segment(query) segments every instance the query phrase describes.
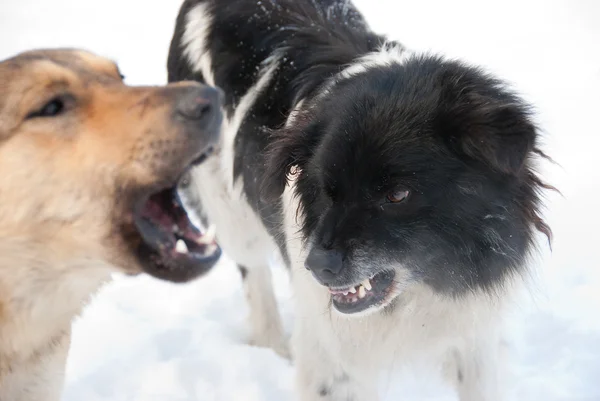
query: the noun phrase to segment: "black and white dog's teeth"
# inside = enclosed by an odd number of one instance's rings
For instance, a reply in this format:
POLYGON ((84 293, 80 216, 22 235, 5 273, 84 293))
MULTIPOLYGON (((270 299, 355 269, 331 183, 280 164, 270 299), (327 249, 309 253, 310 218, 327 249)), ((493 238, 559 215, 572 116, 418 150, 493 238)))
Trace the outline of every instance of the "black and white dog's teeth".
MULTIPOLYGON (((357 298, 360 299, 364 298, 368 292, 372 290, 372 285, 370 279, 366 279, 358 285, 352 287, 346 288, 348 289, 338 290, 330 289, 330 293, 335 296, 339 296, 342 295, 346 297, 350 294, 357 294, 357 298)), ((356 297, 351 297, 350 300, 354 299, 356 297)))

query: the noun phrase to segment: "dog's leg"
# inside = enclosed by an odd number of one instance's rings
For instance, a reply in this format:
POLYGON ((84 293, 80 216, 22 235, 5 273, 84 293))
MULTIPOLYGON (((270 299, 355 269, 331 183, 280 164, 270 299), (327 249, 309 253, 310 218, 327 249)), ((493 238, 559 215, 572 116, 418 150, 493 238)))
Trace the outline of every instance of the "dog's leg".
POLYGON ((246 297, 249 304, 250 312, 249 319, 252 332, 251 343, 252 345, 271 348, 281 356, 288 359, 290 358, 288 343, 282 325, 272 284, 271 271, 268 265, 253 267, 248 267, 238 264, 238 267, 243 281, 246 297))
POLYGON ((319 334, 328 335, 320 332, 318 325, 310 325, 310 319, 306 321, 297 321, 295 326, 293 339, 294 349, 294 357, 296 368, 296 387, 299 401, 360 401, 364 400, 375 401, 379 400, 376 383, 376 371, 368 366, 353 366, 350 372, 340 358, 335 358, 319 341, 319 334))
POLYGON ((501 351, 499 346, 499 342, 492 343, 485 340, 478 344, 469 344, 461 349, 456 349, 450 352, 446 361, 445 368, 445 377, 456 387, 460 401, 500 401, 504 399, 503 391, 503 387, 500 382, 503 370, 504 360, 501 355, 501 351))

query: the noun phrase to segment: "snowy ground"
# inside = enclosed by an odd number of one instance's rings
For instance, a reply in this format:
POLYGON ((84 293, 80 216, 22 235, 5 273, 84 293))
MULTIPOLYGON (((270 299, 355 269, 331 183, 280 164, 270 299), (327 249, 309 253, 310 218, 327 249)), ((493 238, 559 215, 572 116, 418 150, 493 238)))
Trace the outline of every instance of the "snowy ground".
MULTIPOLYGON (((546 150, 561 166, 543 165, 544 177, 562 190, 564 197, 549 196, 547 217, 556 234, 552 254, 544 247, 536 264, 536 283, 531 288, 531 296, 517 303, 511 323, 511 349, 515 400, 538 401, 600 401, 600 264, 597 251, 600 221, 597 211, 600 195, 600 161, 594 158, 600 146, 597 118, 600 108, 600 4, 596 1, 544 0, 488 2, 461 0, 452 1, 356 0, 374 28, 416 48, 433 50, 480 64, 508 79, 538 108, 540 125, 545 131, 546 150)), ((135 401, 292 400, 293 367, 268 350, 245 346, 247 331, 244 320, 246 309, 237 272, 226 259, 206 278, 182 287, 145 278, 120 278, 102 290, 75 325, 75 333, 64 401, 135 401)), ((0 5, 0 59, 29 48, 45 46, 83 47, 118 60, 130 84, 159 84, 165 82, 165 59, 179 0, 52 0, 1 0, 0 5)), ((426 371, 402 375, 390 374, 381 386, 385 400, 455 400, 451 392, 426 371)), ((288 330, 292 324, 291 296, 284 269, 275 268, 277 288, 288 330)))

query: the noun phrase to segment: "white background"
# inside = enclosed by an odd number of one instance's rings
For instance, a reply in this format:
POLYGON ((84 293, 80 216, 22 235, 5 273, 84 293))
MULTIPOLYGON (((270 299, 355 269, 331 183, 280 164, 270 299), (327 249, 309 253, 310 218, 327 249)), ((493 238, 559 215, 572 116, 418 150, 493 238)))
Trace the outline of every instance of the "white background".
MULTIPOLYGON (((356 0, 375 30, 405 42, 410 47, 438 52, 481 65, 511 82, 535 106, 544 136, 545 149, 560 165, 541 165, 545 179, 559 188, 565 197, 549 194, 546 216, 556 235, 552 253, 543 242, 528 297, 518 301, 510 321, 512 396, 517 401, 600 400, 600 233, 600 161, 597 157, 600 140, 600 1, 472 1, 356 0)), ((185 286, 162 283, 146 277, 131 279, 120 278, 102 290, 75 325, 75 333, 64 401, 133 401, 292 400, 293 367, 268 350, 245 346, 247 330, 244 320, 247 312, 237 271, 226 259, 206 278, 185 286)), ((166 56, 179 4, 178 0, 0 0, 0 60, 33 47, 82 47, 117 60, 129 84, 163 84, 166 79, 166 56)), ((385 400, 455 400, 455 395, 430 372, 400 372, 387 374, 380 387, 385 400)), ((284 269, 275 267, 275 281, 288 331, 292 324, 292 299, 284 269)))

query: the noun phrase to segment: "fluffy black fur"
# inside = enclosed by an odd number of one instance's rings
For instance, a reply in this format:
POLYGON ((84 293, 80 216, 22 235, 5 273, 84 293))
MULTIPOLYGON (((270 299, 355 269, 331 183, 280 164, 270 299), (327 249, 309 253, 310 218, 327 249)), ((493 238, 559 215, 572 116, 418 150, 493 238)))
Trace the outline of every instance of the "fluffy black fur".
POLYGON ((411 271, 414 280, 422 280, 441 292, 456 295, 479 288, 491 291, 508 275, 520 272, 532 246, 535 227, 549 236, 550 231, 539 216, 541 182, 533 170, 538 135, 527 105, 498 80, 476 68, 432 55, 411 56, 405 63, 374 67, 361 74, 329 84, 340 71, 363 55, 379 48, 386 39, 371 32, 360 14, 348 1, 340 0, 229 0, 186 0, 179 16, 168 60, 169 80, 202 79, 182 54, 181 41, 187 12, 199 2, 209 3, 214 20, 207 39, 216 84, 226 92, 226 109, 230 115, 243 95, 258 80, 266 60, 280 59, 274 78, 247 115, 235 140, 235 178, 243 180, 246 197, 285 252, 281 234, 281 195, 292 167, 298 176, 296 189, 304 219, 302 234, 313 251, 329 255, 320 261, 340 265, 312 272, 322 284, 334 287, 349 286, 375 273, 401 266, 411 271), (301 99, 305 100, 293 125, 283 128, 289 114, 301 99), (390 202, 390 193, 409 191, 408 197, 400 202, 390 202))

